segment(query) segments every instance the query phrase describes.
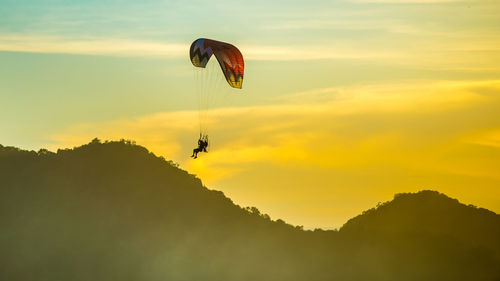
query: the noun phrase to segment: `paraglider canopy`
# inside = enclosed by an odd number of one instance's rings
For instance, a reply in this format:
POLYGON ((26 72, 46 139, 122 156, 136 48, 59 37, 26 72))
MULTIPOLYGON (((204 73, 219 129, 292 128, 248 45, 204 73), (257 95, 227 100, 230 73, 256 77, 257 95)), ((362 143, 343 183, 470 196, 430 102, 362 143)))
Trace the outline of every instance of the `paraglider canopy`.
POLYGON ((196 67, 206 68, 205 67, 213 54, 216 57, 227 82, 232 87, 241 89, 243 80, 244 70, 244 61, 241 52, 234 46, 228 43, 218 41, 204 38, 196 39, 191 45, 190 50, 190 57, 192 64, 196 67))

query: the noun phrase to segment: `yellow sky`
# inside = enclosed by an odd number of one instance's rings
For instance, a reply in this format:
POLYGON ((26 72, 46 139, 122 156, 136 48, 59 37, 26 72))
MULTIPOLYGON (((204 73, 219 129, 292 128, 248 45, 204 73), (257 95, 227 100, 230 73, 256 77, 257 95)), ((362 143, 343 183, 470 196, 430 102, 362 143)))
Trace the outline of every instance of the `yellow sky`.
POLYGON ((306 93, 293 93, 279 97, 284 101, 278 105, 270 105, 219 109, 212 113, 212 150, 195 161, 187 157, 194 145, 198 119, 196 111, 169 112, 109 122, 80 124, 51 137, 54 142, 50 148, 69 147, 86 142, 96 136, 106 139, 131 138, 156 153, 178 162, 182 167, 199 176, 208 187, 223 191, 238 204, 257 206, 274 217, 309 227, 318 226, 328 227, 339 226, 351 217, 381 201, 389 200, 394 193, 433 188, 463 201, 500 212, 500 115, 498 111, 500 107, 500 80, 480 81, 408 81, 395 84, 382 84, 312 90, 306 93))

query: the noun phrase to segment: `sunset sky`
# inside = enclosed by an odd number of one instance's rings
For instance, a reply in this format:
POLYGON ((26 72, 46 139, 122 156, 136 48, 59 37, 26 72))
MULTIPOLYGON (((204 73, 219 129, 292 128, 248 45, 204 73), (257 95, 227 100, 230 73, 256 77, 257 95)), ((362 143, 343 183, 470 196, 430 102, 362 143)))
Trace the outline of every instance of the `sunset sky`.
POLYGON ((199 176, 207 187, 222 191, 238 205, 255 206, 272 217, 310 228, 319 227, 332 228, 341 226, 348 219, 381 202, 390 200, 395 193, 432 189, 471 204, 500 213, 500 0, 430 0, 230 1, 54 1, 0 0, 0 144, 36 150, 43 148, 54 150, 82 145, 95 137, 105 140, 131 139, 199 176), (189 158, 198 138, 198 108, 193 68, 188 56, 190 43, 200 37, 230 42, 240 48, 245 60, 245 76, 242 90, 234 90, 223 84, 210 121, 211 151, 195 160, 189 158))

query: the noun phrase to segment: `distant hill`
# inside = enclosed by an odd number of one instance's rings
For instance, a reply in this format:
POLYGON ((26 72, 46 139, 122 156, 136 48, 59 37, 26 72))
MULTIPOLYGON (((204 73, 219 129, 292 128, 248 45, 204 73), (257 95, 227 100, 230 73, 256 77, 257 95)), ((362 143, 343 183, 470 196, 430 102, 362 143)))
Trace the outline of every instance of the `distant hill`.
POLYGON ((102 143, 96 139, 90 143, 73 149, 58 150, 56 154, 43 149, 37 152, 0 146, 0 280, 94 281, 205 280, 287 280, 500 280, 500 216, 487 210, 464 205, 435 191, 424 191, 414 194, 397 194, 394 199, 351 219, 338 231, 305 231, 279 220, 274 221, 254 208, 243 208, 235 204, 221 192, 205 188, 198 178, 180 169, 172 162, 159 157, 128 141, 102 143))
POLYGON ((343 235, 361 242, 358 250, 366 256, 366 251, 376 251, 374 260, 392 268, 391 270, 412 276, 421 276, 417 278, 404 280, 500 280, 500 216, 488 210, 465 205, 438 192, 426 190, 418 193, 410 193, 396 194, 393 200, 379 205, 348 221, 340 230, 343 235))

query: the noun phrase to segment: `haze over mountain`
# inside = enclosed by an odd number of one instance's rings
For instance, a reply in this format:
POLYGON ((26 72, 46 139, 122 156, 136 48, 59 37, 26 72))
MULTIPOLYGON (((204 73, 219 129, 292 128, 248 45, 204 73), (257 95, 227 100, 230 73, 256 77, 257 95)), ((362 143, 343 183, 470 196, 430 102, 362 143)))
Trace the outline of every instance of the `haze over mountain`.
POLYGON ((221 192, 207 189, 198 178, 177 167, 175 163, 154 155, 145 148, 126 141, 103 143, 96 139, 90 143, 73 149, 58 150, 56 154, 43 149, 37 152, 0 146, 0 280, 48 280, 52 281, 91 280, 174 280, 383 280, 500 280, 500 216, 490 211, 461 203, 435 191, 397 194, 392 201, 381 204, 350 220, 337 231, 314 230, 307 231, 260 213, 256 207, 243 208, 235 204, 221 192))

